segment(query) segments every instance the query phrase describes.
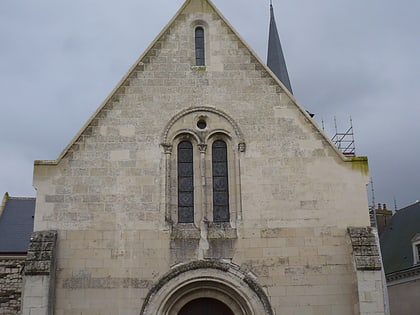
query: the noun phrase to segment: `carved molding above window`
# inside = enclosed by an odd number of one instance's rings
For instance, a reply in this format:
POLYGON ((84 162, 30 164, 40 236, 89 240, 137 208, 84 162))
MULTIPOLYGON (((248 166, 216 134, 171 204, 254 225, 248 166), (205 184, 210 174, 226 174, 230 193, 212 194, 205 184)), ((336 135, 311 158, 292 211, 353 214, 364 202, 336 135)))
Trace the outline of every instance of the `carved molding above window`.
POLYGON ((236 140, 239 152, 245 152, 246 147, 243 133, 234 119, 224 112, 213 107, 201 106, 199 107, 189 108, 178 113, 167 123, 161 136, 161 142, 162 146, 166 146, 171 145, 173 141, 179 134, 187 132, 196 137, 199 143, 204 143, 206 138, 210 133, 214 133, 216 129, 220 132, 224 132, 231 138, 236 140), (197 130, 197 123, 205 117, 206 126, 204 131, 197 130), (186 118, 187 116, 191 116, 191 123, 184 123, 189 120, 186 118))

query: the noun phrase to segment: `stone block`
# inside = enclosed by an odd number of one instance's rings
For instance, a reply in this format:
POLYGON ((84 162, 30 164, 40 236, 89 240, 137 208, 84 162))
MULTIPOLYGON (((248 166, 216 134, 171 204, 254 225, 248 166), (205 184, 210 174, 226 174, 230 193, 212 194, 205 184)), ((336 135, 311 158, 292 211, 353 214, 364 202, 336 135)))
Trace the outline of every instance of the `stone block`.
POLYGON ((370 227, 349 227, 348 231, 352 245, 353 250, 353 254, 355 263, 358 270, 381 270, 381 263, 378 249, 375 237, 370 227))
POLYGON ((57 231, 41 231, 32 233, 29 246, 28 253, 25 264, 25 270, 24 268, 25 275, 49 275, 54 267, 55 251, 55 247, 57 235, 57 231))

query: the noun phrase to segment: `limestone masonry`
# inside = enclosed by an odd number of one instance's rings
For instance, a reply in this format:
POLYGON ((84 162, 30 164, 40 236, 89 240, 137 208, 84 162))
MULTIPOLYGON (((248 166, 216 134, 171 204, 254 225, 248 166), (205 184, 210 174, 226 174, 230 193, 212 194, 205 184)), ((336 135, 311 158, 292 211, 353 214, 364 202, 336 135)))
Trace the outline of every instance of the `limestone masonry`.
POLYGON ((367 158, 346 157, 332 144, 293 96, 247 45, 208 0, 188 0, 68 146, 55 161, 35 161, 34 184, 37 191, 34 234, 28 256, 37 258, 25 267, 23 314, 88 315, 190 314, 205 305, 229 309, 229 314, 326 315, 384 315, 384 304, 381 266, 373 233, 370 228, 366 187, 368 181, 367 158), (203 30, 205 65, 197 66, 197 29, 203 30))

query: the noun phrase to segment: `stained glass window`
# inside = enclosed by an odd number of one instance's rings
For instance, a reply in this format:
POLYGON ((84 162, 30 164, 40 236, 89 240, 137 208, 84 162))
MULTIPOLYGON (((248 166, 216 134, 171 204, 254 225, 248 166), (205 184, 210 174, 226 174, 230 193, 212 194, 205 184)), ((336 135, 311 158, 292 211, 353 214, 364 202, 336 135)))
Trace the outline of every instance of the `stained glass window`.
POLYGON ((178 159, 177 163, 178 167, 178 223, 192 223, 194 220, 194 195, 193 172, 193 149, 192 144, 188 141, 183 141, 178 144, 178 159))
POLYGON ((230 218, 229 215, 229 199, 228 178, 227 151, 227 147, 225 142, 221 140, 218 140, 213 143, 212 148, 212 168, 213 190, 213 222, 228 222, 230 218))
POLYGON ((195 30, 195 42, 196 62, 196 66, 204 66, 205 64, 205 55, 204 36, 204 29, 201 27, 197 27, 195 30))

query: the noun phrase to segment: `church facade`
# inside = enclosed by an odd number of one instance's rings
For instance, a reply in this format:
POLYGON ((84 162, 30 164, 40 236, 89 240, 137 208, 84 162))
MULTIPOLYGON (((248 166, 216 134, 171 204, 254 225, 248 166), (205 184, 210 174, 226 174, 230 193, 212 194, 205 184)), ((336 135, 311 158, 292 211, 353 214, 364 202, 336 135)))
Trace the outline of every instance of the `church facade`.
POLYGON ((327 315, 384 314, 384 300, 380 261, 375 236, 370 228, 366 187, 368 180, 367 158, 345 157, 330 141, 284 85, 241 38, 209 0, 188 0, 56 160, 35 162, 34 185, 37 191, 34 230, 28 252, 22 307, 22 314, 82 314, 173 315, 204 314, 267 315, 318 314, 327 315))

